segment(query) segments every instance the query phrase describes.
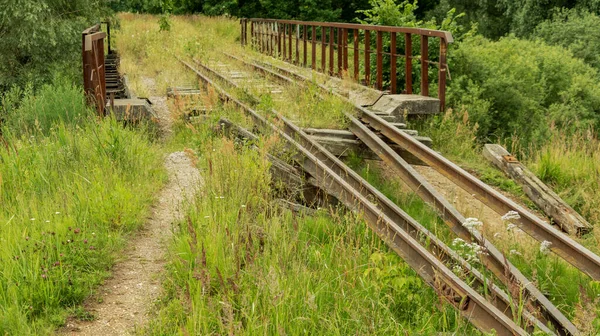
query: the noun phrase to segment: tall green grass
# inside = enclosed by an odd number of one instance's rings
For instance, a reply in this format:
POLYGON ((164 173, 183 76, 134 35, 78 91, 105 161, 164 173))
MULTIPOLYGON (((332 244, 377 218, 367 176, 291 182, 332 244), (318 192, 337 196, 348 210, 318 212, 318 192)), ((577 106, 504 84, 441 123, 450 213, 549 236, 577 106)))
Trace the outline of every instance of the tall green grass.
MULTIPOLYGON (((314 216, 295 214, 280 206, 273 198, 270 187, 271 181, 265 154, 234 143, 211 132, 209 124, 183 128, 176 137, 185 138, 187 143, 195 143, 199 167, 204 171, 206 184, 179 227, 170 249, 168 272, 164 282, 166 295, 158 304, 157 317, 140 333, 151 335, 178 334, 300 334, 333 335, 362 334, 431 334, 438 331, 454 331, 471 334, 477 332, 449 306, 440 302, 434 291, 427 286, 410 267, 388 248, 365 224, 361 217, 341 209, 321 209, 314 216)), ((269 148, 267 140, 260 148, 269 148)))
POLYGON ((39 95, 27 92, 21 103, 10 105, 2 131, 3 137, 0 149, 0 307, 0 335, 32 335, 51 334, 54 329, 62 324, 69 310, 82 302, 108 273, 117 253, 124 245, 127 233, 139 227, 144 221, 155 193, 164 181, 165 174, 162 168, 162 151, 155 145, 144 131, 126 128, 111 118, 98 121, 83 103, 81 90, 69 84, 60 82, 40 89, 39 95))

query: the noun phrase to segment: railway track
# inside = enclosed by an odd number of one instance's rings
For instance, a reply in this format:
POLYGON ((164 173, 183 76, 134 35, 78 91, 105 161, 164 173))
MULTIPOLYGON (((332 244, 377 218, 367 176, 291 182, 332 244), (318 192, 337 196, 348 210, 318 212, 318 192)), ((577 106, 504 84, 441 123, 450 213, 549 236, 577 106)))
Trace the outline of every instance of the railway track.
MULTIPOLYGON (((367 109, 353 104, 355 110, 362 121, 408 151, 415 156, 454 182, 463 189, 474 195, 482 202, 500 215, 513 211, 518 213, 520 217, 516 222, 521 229, 540 242, 551 242, 550 247, 552 251, 590 277, 595 280, 600 280, 600 257, 587 249, 567 235, 481 181, 435 151, 421 144, 394 127, 388 122, 367 109)), ((261 72, 268 73, 274 73, 279 72, 286 75, 277 74, 278 78, 285 79, 289 81, 293 78, 303 83, 312 82, 308 78, 281 67, 271 65, 250 63, 229 54, 225 54, 261 72)), ((342 99, 348 99, 337 93, 320 84, 316 84, 323 92, 334 95, 342 99)), ((461 226, 460 222, 453 225, 461 226)))
MULTIPOLYGON (((541 314, 540 319, 543 323, 550 322, 560 334, 571 335, 579 334, 577 328, 541 293, 539 289, 514 266, 507 259, 493 244, 484 238, 482 234, 475 229, 467 229, 463 224, 466 220, 436 189, 410 165, 404 160, 387 144, 363 126, 371 124, 362 118, 366 114, 371 114, 370 118, 378 117, 361 107, 355 107, 360 110, 358 114, 362 121, 346 113, 351 122, 349 129, 386 163, 395 169, 406 184, 427 203, 432 205, 456 235, 463 239, 477 242, 485 248, 488 253, 482 257, 484 265, 490 270, 508 287, 518 284, 519 288, 524 288, 531 303, 541 314)), ((232 59, 254 70, 290 84, 305 84, 311 80, 283 69, 274 67, 279 73, 262 65, 248 62, 232 55, 226 54, 232 59), (296 80, 295 82, 289 78, 293 76, 296 80)), ((336 94, 321 85, 321 89, 328 94, 336 94)), ((408 151, 413 155, 419 158, 424 157, 413 151, 408 151)), ((390 127, 388 122, 382 121, 386 128, 390 127)), ((402 136, 407 137, 401 130, 402 136)), ((434 152, 425 146, 428 150, 434 152)))
MULTIPOLYGON (((359 183, 358 189, 373 190, 382 200, 386 198, 353 171, 315 142, 298 127, 279 114, 273 116, 284 125, 280 128, 266 119, 253 109, 230 94, 217 83, 185 61, 180 61, 197 75, 204 83, 210 86, 224 99, 235 104, 253 119, 258 125, 277 134, 296 155, 295 161, 319 183, 322 189, 326 190, 351 209, 362 212, 369 226, 425 280, 443 298, 479 329, 488 332, 494 330, 500 335, 527 335, 526 331, 515 323, 509 315, 503 312, 457 276, 418 240, 403 229, 404 226, 418 228, 433 242, 449 255, 459 259, 461 258, 413 219, 396 206, 399 216, 393 219, 387 215, 373 202, 359 192, 352 184, 359 183)), ((460 265, 471 271, 469 264, 464 261, 460 265)), ((532 315, 528 314, 525 319, 534 323, 532 315)), ((394 204, 388 200, 389 204, 394 204)))

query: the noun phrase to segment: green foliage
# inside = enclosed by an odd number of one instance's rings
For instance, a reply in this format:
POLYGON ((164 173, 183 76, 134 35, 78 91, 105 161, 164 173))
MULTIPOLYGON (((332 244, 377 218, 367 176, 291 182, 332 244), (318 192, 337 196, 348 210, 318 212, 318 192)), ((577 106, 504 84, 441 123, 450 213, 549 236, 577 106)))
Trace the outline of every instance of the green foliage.
MULTIPOLYGON (((51 79, 55 64, 59 63, 62 70, 77 66, 76 62, 80 60, 81 40, 81 31, 107 14, 102 1, 75 0, 71 1, 53 0, 21 0, 17 1, 3 1, 0 13, 0 36, 2 43, 0 50, 0 93, 14 86, 24 87, 26 83, 32 83, 35 88, 51 79)), ((79 71, 67 71, 71 74, 79 74, 79 71)))
POLYGON ((600 16, 594 13, 574 9, 568 10, 564 9, 555 12, 552 18, 543 22, 537 26, 533 35, 535 37, 543 39, 546 43, 553 45, 559 45, 569 49, 575 56, 584 60, 589 64, 600 69, 600 36, 598 33, 598 27, 600 27, 600 16))
POLYGON ((171 29, 171 25, 169 17, 169 14, 161 14, 159 18, 159 31, 170 31, 171 29))
POLYGON ((573 56, 566 50, 560 47, 549 46, 539 41, 530 41, 509 37, 494 42, 481 37, 464 40, 452 55, 452 68, 454 76, 450 83, 448 95, 451 105, 464 108, 468 111, 470 120, 478 126, 478 137, 484 141, 488 139, 516 137, 524 144, 539 142, 545 138, 550 123, 554 122, 563 127, 578 128, 598 124, 600 113, 600 86, 597 82, 597 71, 573 56))
MULTIPOLYGON (((23 102, 15 111, 26 117, 9 114, 8 124, 13 125, 13 118, 18 118, 19 132, 4 126, 3 140, 5 145, 0 147, 0 220, 0 238, 0 335, 47 335, 63 323, 69 308, 79 304, 91 293, 91 289, 104 278, 117 250, 123 247, 125 234, 143 223, 154 194, 164 179, 160 163, 162 155, 143 132, 128 129, 109 118, 99 122, 85 110, 80 90, 71 85, 59 82, 55 87, 44 86, 37 97, 25 90, 23 102), (82 113, 77 123, 67 123, 66 109, 71 113, 82 113), (35 127, 36 121, 46 114, 50 116, 35 127)), ((78 309, 72 311, 82 317, 92 317, 78 309)))

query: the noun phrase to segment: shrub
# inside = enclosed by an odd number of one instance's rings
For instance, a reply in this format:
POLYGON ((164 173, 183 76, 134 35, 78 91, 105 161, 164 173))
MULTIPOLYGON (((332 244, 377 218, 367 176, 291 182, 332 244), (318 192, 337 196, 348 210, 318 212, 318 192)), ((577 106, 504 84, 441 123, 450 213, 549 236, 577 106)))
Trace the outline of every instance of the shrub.
POLYGON ((53 84, 44 84, 34 95, 32 84, 26 85, 24 89, 15 87, 4 95, 0 103, 0 114, 3 118, 3 124, 4 132, 10 132, 14 134, 23 134, 38 131, 46 134, 54 124, 60 121, 71 123, 77 122, 90 115, 90 110, 87 108, 83 93, 80 87, 73 84, 65 77, 55 77, 53 84))
POLYGON ((549 125, 552 123, 573 129, 596 124, 600 118, 600 86, 597 82, 597 71, 579 59, 573 57, 572 53, 561 47, 547 45, 540 41, 521 40, 511 36, 494 42, 481 37, 470 38, 461 43, 459 47, 451 56, 451 68, 454 78, 449 82, 448 97, 451 106, 465 108, 469 113, 469 119, 478 125, 478 137, 483 140, 490 138, 507 138, 515 135, 525 143, 542 141, 547 134, 549 125))

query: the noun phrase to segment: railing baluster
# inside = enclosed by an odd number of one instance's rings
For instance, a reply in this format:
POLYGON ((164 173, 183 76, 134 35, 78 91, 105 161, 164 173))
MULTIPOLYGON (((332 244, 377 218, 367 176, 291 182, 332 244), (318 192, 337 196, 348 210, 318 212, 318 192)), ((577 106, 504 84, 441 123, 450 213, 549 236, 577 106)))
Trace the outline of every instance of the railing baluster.
POLYGON ((303 66, 306 67, 307 65, 307 26, 305 25, 303 25, 303 66))
POLYGON ((329 42, 329 75, 333 75, 334 63, 334 27, 330 27, 329 42))
POLYGON ((396 85, 397 77, 397 73, 396 64, 397 58, 396 54, 397 50, 396 45, 396 33, 391 31, 390 36, 390 89, 392 94, 395 94, 397 91, 396 85))
POLYGON ((313 70, 316 70, 316 31, 317 27, 316 26, 312 26, 311 30, 312 32, 312 36, 311 41, 312 45, 311 54, 311 66, 313 70))
POLYGON ((370 32, 369 30, 365 30, 365 52, 364 56, 365 60, 365 85, 370 86, 370 80, 371 82, 370 73, 370 32))
POLYGON ((447 67, 446 61, 447 62, 446 58, 447 50, 447 44, 444 38, 440 38, 440 48, 439 65, 438 88, 438 98, 440 101, 440 110, 443 112, 445 109, 445 98, 446 78, 447 72, 446 65, 447 67))
POLYGON ((321 26, 321 52, 321 71, 326 74, 326 49, 327 45, 326 40, 326 30, 325 26, 321 26))
POLYGON ((343 52, 342 33, 341 29, 339 27, 337 30, 337 43, 338 55, 337 64, 338 72, 338 76, 342 77, 343 52))
POLYGON ((381 31, 377 31, 376 44, 376 51, 377 51, 376 55, 377 77, 377 79, 376 86, 378 90, 382 90, 383 89, 382 84, 382 67, 383 63, 382 58, 382 33, 381 31))
POLYGON ((300 64, 299 51, 299 25, 294 26, 296 27, 294 35, 295 35, 295 60, 294 64, 300 64))
POLYGON ((355 81, 359 81, 359 38, 358 29, 354 28, 356 29, 353 29, 353 36, 354 42, 353 40, 354 48, 354 53, 353 57, 354 65, 353 63, 354 69, 354 79, 355 81))
POLYGON ((410 33, 405 33, 405 74, 406 72, 405 79, 405 88, 406 94, 412 94, 412 41, 412 37, 410 33))
POLYGON ((420 55, 421 63, 421 96, 429 96, 428 70, 428 37, 424 35, 421 35, 421 57, 420 55))
POLYGON ((293 63, 292 52, 292 41, 293 29, 293 25, 291 24, 289 24, 289 30, 288 41, 289 45, 288 46, 288 60, 293 63))
POLYGON ((342 35, 343 35, 342 39, 343 51, 343 70, 347 72, 348 68, 348 33, 347 29, 343 28, 342 31, 342 35))

